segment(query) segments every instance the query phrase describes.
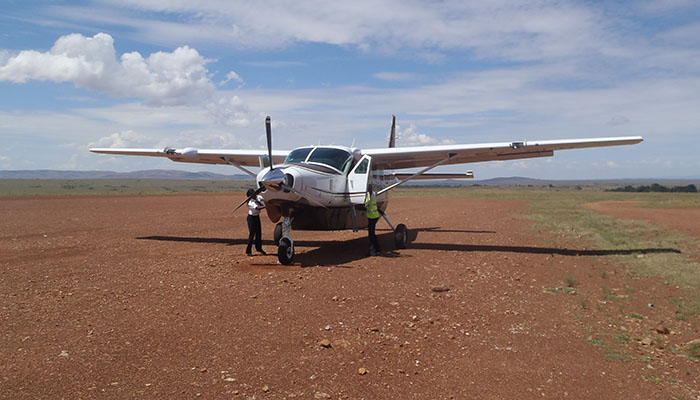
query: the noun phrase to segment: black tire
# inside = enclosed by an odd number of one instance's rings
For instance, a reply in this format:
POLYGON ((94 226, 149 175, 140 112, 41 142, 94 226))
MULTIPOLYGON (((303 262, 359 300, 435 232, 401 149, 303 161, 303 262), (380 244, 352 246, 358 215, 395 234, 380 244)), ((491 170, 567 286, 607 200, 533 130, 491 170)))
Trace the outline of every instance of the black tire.
POLYGON ((281 222, 276 224, 273 232, 273 236, 274 242, 276 246, 279 246, 280 240, 282 237, 282 224, 281 222))
POLYGON ((397 249, 403 249, 407 247, 408 241, 408 230, 405 224, 399 224, 396 228, 394 232, 395 245, 397 249))
POLYGON ((287 238, 280 239, 278 250, 278 258, 279 262, 283 265, 289 265, 293 262, 294 252, 293 248, 287 238))

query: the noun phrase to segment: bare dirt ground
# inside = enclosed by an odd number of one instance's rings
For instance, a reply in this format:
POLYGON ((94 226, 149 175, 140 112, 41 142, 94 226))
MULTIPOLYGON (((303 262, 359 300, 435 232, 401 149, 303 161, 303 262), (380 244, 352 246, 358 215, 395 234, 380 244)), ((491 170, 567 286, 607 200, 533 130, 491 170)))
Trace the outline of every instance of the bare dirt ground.
MULTIPOLYGON (((409 248, 368 258, 366 232, 294 232, 298 255, 294 266, 278 265, 271 240, 273 225, 263 217, 264 248, 272 255, 245 257, 245 213, 229 214, 241 196, 210 195, 83 197, 0 199, 0 398, 185 398, 328 399, 599 398, 700 398, 700 364, 679 353, 689 341, 700 338, 696 320, 674 320, 675 306, 668 299, 683 297, 682 291, 657 279, 632 279, 618 263, 618 255, 637 251, 610 251, 574 243, 533 229, 529 220, 513 217, 527 205, 511 201, 448 199, 393 199, 388 210, 395 224, 405 222, 416 234, 409 248)), ((385 249, 394 249, 390 231, 380 221, 380 240, 385 249)))

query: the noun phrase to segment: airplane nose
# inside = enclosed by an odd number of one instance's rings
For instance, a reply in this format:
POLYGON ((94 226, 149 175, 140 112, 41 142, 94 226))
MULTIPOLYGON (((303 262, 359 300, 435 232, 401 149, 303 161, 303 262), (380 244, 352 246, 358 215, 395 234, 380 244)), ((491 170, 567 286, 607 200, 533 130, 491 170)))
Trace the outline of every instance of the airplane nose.
POLYGON ((274 169, 267 172, 263 177, 260 183, 267 188, 275 191, 280 190, 280 186, 285 180, 285 173, 279 169, 274 169))

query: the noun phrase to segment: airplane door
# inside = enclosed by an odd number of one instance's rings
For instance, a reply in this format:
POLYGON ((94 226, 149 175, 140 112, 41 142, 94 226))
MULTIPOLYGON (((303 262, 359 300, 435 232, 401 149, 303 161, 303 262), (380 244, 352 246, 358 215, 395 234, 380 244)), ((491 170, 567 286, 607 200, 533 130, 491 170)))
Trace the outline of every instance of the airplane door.
POLYGON ((352 171, 348 175, 348 190, 352 204, 364 204, 365 195, 367 188, 371 166, 371 156, 365 155, 360 160, 352 171))

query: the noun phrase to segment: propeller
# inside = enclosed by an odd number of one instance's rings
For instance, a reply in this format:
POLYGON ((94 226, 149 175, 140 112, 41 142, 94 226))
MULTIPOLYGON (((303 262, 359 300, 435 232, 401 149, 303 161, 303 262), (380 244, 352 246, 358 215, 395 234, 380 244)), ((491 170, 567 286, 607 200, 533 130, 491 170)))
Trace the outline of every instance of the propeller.
POLYGON ((267 188, 271 188, 273 190, 283 190, 291 192, 303 198, 324 208, 328 208, 326 206, 302 193, 296 190, 290 185, 287 182, 286 175, 282 169, 274 169, 272 158, 272 145, 271 122, 270 116, 267 116, 265 121, 266 125, 266 135, 268 151, 268 157, 270 165, 270 170, 265 174, 261 180, 262 185, 250 196, 249 196, 233 210, 234 212, 267 188))
POLYGON ((265 188, 266 187, 262 186, 261 187, 254 191, 255 192, 248 197, 233 210, 232 212, 234 212, 252 199, 256 198, 265 188))
MULTIPOLYGON (((267 116, 265 121, 266 127, 266 134, 268 154, 268 158, 270 166, 270 170, 268 174, 274 169, 273 165, 272 156, 272 146, 271 123, 271 117, 267 116)), ((252 199, 256 198, 261 192, 265 190, 265 186, 261 186, 250 196, 249 196, 231 212, 234 212, 247 203, 252 199)))

